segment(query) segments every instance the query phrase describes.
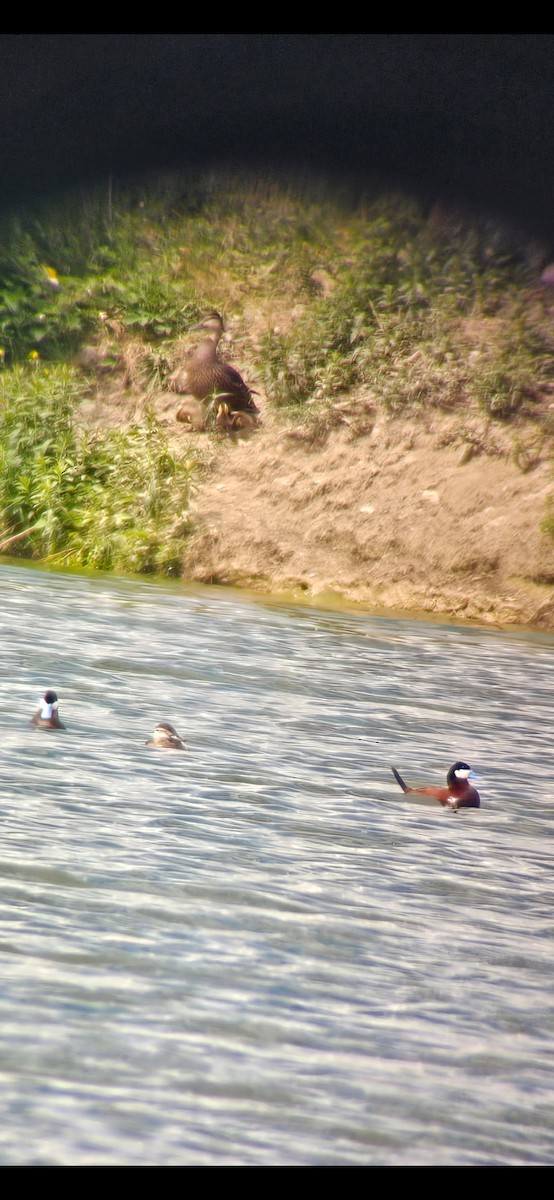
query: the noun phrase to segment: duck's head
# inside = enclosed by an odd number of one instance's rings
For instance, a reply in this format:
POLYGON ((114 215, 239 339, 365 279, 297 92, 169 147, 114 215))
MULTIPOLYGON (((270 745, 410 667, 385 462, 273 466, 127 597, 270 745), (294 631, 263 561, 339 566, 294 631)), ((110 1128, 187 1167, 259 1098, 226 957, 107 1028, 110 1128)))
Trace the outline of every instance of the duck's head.
POLYGON ((449 769, 447 776, 447 784, 450 785, 457 781, 461 782, 470 778, 471 768, 466 762, 458 761, 449 769))
POLYGON ((60 721, 58 711, 59 704, 57 695, 54 691, 49 689, 39 701, 38 707, 32 719, 32 723, 45 728, 64 728, 60 721))
POLYGON ((147 741, 145 745, 163 748, 186 749, 186 745, 177 733, 174 727, 170 723, 161 722, 156 725, 152 738, 147 741))
POLYGON ((192 327, 192 332, 204 330, 213 337, 219 339, 224 331, 224 325, 222 316, 218 312, 214 310, 207 315, 201 322, 192 327))

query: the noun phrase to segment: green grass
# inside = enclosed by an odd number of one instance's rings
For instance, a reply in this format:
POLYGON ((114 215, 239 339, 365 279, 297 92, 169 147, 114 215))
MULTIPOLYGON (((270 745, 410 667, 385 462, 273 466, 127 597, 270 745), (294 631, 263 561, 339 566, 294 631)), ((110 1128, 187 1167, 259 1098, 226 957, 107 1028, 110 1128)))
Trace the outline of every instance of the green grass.
POLYGON ((350 207, 314 184, 294 187, 276 181, 229 175, 186 180, 170 177, 64 199, 51 209, 5 218, 0 233, 0 346, 8 364, 22 361, 35 350, 43 361, 65 361, 85 341, 98 336, 100 311, 119 321, 126 332, 158 347, 171 343, 213 305, 227 313, 254 307, 267 326, 252 348, 268 399, 280 408, 334 396, 351 388, 365 388, 390 409, 425 404, 453 405, 473 400, 494 416, 506 417, 534 398, 529 379, 551 378, 552 337, 521 310, 521 292, 537 279, 537 250, 510 231, 482 220, 471 223, 453 215, 434 225, 416 202, 394 194, 350 207), (486 354, 467 368, 472 346, 462 335, 462 320, 471 316, 498 320, 486 354), (271 317, 276 301, 289 299, 291 311, 300 303, 301 317, 276 333, 271 317), (322 296, 314 273, 323 268, 334 284, 331 294, 322 296), (46 268, 56 272, 61 286, 54 288, 46 268))
POLYGON ((0 379, 0 541, 9 553, 38 558, 61 565, 127 572, 161 572, 180 575, 184 546, 189 530, 188 507, 196 463, 171 455, 163 431, 151 417, 140 428, 99 434, 76 427, 73 413, 84 392, 83 382, 71 368, 23 365, 4 372, 0 379))
POLYGON ((195 177, 163 176, 77 193, 3 217, 0 226, 0 348, 2 410, 0 414, 0 531, 3 540, 30 531, 12 544, 21 553, 102 569, 177 571, 188 524, 188 498, 195 465, 172 457, 161 430, 152 418, 125 434, 81 432, 73 419, 87 388, 97 386, 71 366, 82 346, 101 344, 114 372, 125 366, 127 386, 140 393, 148 411, 148 397, 165 388, 176 360, 178 339, 211 307, 220 310, 241 331, 240 355, 232 354, 248 380, 293 421, 333 422, 333 404, 346 393, 396 415, 430 410, 475 410, 504 423, 530 417, 551 437, 548 387, 554 382, 553 333, 538 285, 542 251, 519 234, 484 218, 470 220, 455 213, 428 216, 417 202, 399 194, 357 199, 321 181, 213 172, 195 177))
POLYGON ((541 385, 554 379, 553 336, 522 310, 521 294, 533 281, 533 267, 528 265, 529 247, 523 247, 518 256, 513 248, 487 246, 487 229, 481 235, 456 223, 439 237, 420 216, 403 209, 394 222, 378 212, 361 226, 359 218, 350 221, 351 254, 334 266, 336 285, 330 296, 305 304, 305 312, 288 333, 266 334, 261 353, 266 391, 278 406, 330 398, 353 388, 367 392, 376 403, 398 412, 433 406, 449 409, 474 402, 487 414, 503 418, 527 407, 528 412, 539 397, 541 385), (467 331, 467 322, 489 321, 487 345, 476 354, 467 331))

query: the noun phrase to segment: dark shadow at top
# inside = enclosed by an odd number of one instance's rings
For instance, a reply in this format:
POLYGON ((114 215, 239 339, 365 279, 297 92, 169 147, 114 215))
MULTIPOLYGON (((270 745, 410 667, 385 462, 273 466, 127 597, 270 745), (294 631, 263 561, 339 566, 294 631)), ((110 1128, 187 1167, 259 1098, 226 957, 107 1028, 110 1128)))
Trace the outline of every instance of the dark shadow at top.
POLYGON ((554 61, 554 35, 372 35, 274 34, 84 35, 3 35, 0 41, 0 133, 2 149, 2 205, 6 207, 74 185, 92 183, 106 176, 213 165, 287 166, 343 176, 362 187, 373 179, 412 190, 430 201, 453 200, 509 218, 548 240, 552 237, 554 61))

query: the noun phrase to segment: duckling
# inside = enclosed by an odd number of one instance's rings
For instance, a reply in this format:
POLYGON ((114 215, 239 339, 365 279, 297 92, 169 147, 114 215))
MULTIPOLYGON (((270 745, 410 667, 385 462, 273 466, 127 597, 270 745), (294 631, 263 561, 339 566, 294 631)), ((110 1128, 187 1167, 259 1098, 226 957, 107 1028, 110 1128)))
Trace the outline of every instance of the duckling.
POLYGON ((204 406, 191 395, 175 413, 175 419, 188 424, 193 431, 197 432, 205 430, 205 419, 204 406))
POLYGON ((215 426, 219 431, 231 434, 240 435, 244 438, 258 428, 261 422, 258 416, 254 413, 238 411, 233 411, 226 402, 220 403, 215 421, 215 426))
POLYGON ((231 415, 234 430, 240 431, 244 434, 251 432, 256 429, 262 424, 261 420, 256 414, 243 411, 238 412, 232 412, 231 415))
POLYGON ((159 722, 154 729, 153 737, 144 744, 151 747, 160 748, 187 750, 185 742, 181 739, 172 725, 164 722, 159 722))
POLYGON ((170 379, 170 386, 176 391, 191 394, 198 402, 203 402, 215 396, 229 402, 233 411, 244 411, 256 414, 260 411, 252 398, 257 393, 246 384, 239 373, 235 368, 218 358, 217 347, 224 330, 223 320, 220 314, 214 311, 206 316, 203 321, 193 327, 193 331, 205 330, 207 335, 192 352, 188 358, 185 367, 174 372, 170 379))
POLYGON ((39 702, 39 706, 31 719, 31 724, 43 729, 66 729, 66 726, 62 724, 59 718, 58 709, 59 704, 57 694, 51 690, 47 690, 42 698, 39 702))

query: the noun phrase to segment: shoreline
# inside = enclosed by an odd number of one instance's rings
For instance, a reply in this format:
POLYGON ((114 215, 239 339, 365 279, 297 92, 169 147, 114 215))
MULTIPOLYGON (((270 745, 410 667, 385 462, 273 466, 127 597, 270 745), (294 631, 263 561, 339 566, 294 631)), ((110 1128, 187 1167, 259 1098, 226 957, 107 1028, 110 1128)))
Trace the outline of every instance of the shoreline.
MULTIPOLYGON (((406 614, 505 629, 554 630, 554 540, 540 528, 548 499, 554 490, 550 452, 538 457, 532 469, 522 472, 513 453, 514 430, 510 427, 486 428, 486 450, 467 455, 469 433, 484 444, 483 419, 435 415, 432 422, 380 416, 370 434, 353 438, 347 428, 331 429, 321 445, 298 439, 298 431, 275 420, 248 442, 224 446, 197 491, 191 511, 195 529, 184 556, 184 578, 192 582, 242 588, 257 593, 299 596, 316 605, 355 606, 381 614, 406 614)), ((533 433, 522 426, 516 431, 519 441, 533 433)))

